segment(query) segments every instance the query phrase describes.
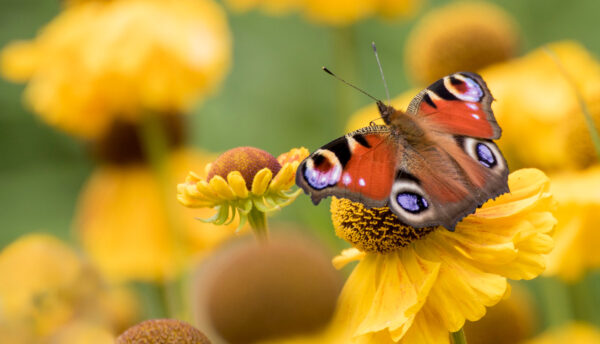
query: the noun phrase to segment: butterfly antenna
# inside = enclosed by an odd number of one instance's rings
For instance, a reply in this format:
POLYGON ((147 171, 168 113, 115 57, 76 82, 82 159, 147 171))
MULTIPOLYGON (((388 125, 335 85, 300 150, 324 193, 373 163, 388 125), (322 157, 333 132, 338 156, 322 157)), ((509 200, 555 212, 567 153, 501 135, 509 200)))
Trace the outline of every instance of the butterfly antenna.
POLYGON ((328 69, 326 67, 322 67, 323 71, 324 71, 334 77, 340 81, 353 88, 364 94, 377 102, 381 102, 382 101, 374 97, 365 91, 350 83, 339 77, 332 72, 328 69))
POLYGON ((388 102, 389 105, 391 103, 390 98, 389 90, 385 79, 382 67, 378 54, 376 47, 375 42, 372 42, 372 46, 375 56, 379 69, 384 86, 388 102))

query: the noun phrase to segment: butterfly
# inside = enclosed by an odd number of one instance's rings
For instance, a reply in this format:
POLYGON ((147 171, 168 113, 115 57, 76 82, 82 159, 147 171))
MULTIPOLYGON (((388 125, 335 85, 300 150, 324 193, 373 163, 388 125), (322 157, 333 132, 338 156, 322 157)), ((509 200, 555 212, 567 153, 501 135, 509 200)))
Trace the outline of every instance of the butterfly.
POLYGON ((493 140, 500 138, 501 130, 491 109, 493 97, 481 76, 470 72, 458 72, 438 80, 416 95, 404 113, 377 100, 377 106, 385 125, 370 125, 347 134, 319 148, 302 162, 297 169, 296 182, 311 198, 315 205, 327 196, 334 196, 362 203, 368 208, 387 206, 399 219, 401 223, 417 228, 441 225, 452 232, 461 219, 472 213, 485 202, 509 191, 507 182, 509 173, 506 161, 493 140))

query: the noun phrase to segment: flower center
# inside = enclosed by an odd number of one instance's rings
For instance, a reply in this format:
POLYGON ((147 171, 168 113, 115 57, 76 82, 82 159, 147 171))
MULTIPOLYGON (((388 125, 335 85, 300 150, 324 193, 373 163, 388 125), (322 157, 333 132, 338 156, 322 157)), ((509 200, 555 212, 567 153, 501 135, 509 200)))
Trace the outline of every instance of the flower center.
MULTIPOLYGON (((101 162, 116 165, 123 165, 144 163, 148 161, 139 133, 139 129, 135 124, 117 120, 111 126, 105 135, 92 143, 91 148, 92 155, 101 162)), ((183 116, 177 114, 160 116, 160 121, 169 149, 174 149, 181 146, 185 139, 183 116)))
POLYGON ((275 176, 281 168, 280 162, 269 153, 260 149, 252 147, 238 147, 225 152, 216 159, 212 164, 207 177, 207 181, 218 175, 226 179, 228 174, 233 171, 239 171, 242 175, 245 181, 247 187, 251 187, 255 175, 263 168, 269 168, 275 176))
POLYGON ((361 251, 368 252, 386 253, 394 251, 406 246, 413 242, 422 238, 435 229, 436 227, 415 228, 401 223, 399 219, 388 207, 370 208, 366 208, 363 204, 345 199, 339 199, 334 197, 331 204, 332 219, 337 235, 348 242, 361 251))

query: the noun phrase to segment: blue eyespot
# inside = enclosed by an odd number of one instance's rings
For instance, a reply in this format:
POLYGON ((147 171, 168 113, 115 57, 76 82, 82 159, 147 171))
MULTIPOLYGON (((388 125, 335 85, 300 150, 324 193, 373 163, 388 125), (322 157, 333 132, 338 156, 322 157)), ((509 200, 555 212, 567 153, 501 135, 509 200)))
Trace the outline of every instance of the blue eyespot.
POLYGON ((496 165, 497 163, 496 159, 490 148, 486 145, 482 143, 478 143, 476 147, 476 149, 477 157, 480 163, 484 166, 490 168, 496 165))
POLYGON ((425 198, 417 194, 409 192, 405 192, 397 194, 397 201, 400 206, 405 210, 409 212, 414 214, 419 213, 427 209, 429 205, 425 198))
POLYGON ((321 190, 328 187, 335 185, 340 179, 341 173, 341 166, 337 165, 331 166, 327 171, 323 171, 307 167, 309 166, 304 165, 303 169, 303 173, 306 180, 311 187, 317 190, 321 190))

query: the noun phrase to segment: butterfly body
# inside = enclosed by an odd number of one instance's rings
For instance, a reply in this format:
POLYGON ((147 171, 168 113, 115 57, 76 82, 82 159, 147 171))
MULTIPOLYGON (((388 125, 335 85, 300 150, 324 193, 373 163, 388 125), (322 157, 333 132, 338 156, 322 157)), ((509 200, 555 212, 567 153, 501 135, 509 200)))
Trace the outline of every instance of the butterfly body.
POLYGON ((297 170, 296 183, 311 195, 315 204, 325 197, 332 196, 346 198, 362 203, 368 207, 388 206, 398 217, 401 222, 414 227, 443 226, 450 230, 465 216, 473 212, 486 201, 508 191, 507 183, 508 169, 504 158, 492 140, 500 137, 501 132, 491 110, 492 97, 483 80, 476 74, 463 72, 451 75, 439 80, 421 92, 413 100, 405 113, 380 102, 376 103, 386 125, 365 127, 339 138, 320 148, 303 161, 297 170))

